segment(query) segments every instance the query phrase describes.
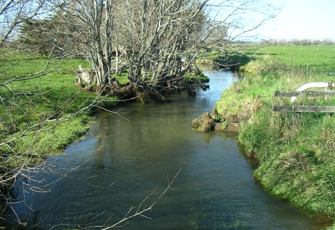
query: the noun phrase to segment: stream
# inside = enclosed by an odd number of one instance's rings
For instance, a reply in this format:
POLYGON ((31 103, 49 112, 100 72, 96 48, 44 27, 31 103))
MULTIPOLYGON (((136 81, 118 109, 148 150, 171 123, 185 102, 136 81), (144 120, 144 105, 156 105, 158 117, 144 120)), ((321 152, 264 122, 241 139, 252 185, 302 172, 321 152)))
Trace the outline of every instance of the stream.
MULTIPOLYGON (((123 224, 124 229, 293 229, 320 229, 320 225, 312 218, 291 206, 288 202, 270 196, 253 178, 253 165, 242 153, 234 135, 215 132, 211 133, 198 133, 192 130, 190 121, 204 112, 211 111, 224 90, 231 86, 239 77, 230 72, 220 71, 206 71, 205 73, 210 79, 210 91, 198 90, 196 98, 185 95, 176 95, 171 97, 172 103, 160 104, 141 104, 131 103, 117 108, 118 115, 105 112, 98 113, 97 121, 83 139, 67 147, 64 155, 48 158, 46 166, 31 173, 32 181, 18 181, 14 191, 19 203, 13 206, 21 221, 27 222, 30 229, 69 229, 78 228, 99 229, 103 226, 109 226, 123 218, 129 208, 141 204, 142 208, 154 203, 180 169, 180 172, 171 187, 155 206, 143 216, 138 216, 123 224)), ((16 220, 15 216, 11 215, 11 220, 16 220)), ((9 221, 6 225, 14 224, 9 221)))

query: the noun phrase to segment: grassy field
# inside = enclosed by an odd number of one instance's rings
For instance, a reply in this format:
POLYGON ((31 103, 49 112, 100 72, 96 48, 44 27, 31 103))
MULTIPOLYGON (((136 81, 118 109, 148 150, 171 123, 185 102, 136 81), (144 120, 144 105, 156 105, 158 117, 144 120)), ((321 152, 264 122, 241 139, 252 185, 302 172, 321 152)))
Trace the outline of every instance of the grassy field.
POLYGON ((335 45, 305 45, 307 46, 299 45, 280 45, 264 46, 261 45, 257 46, 251 46, 245 50, 245 53, 251 55, 260 56, 269 55, 288 65, 293 66, 307 67, 308 66, 312 67, 316 67, 320 69, 335 69, 335 61, 334 63, 335 55, 335 45))
MULTIPOLYGON (((290 105, 289 99, 278 99, 273 97, 274 91, 279 90, 289 91, 294 90, 304 83, 318 81, 335 82, 335 78, 331 71, 335 66, 334 60, 335 54, 335 46, 265 46, 245 47, 244 53, 250 55, 252 61, 243 67, 245 71, 254 73, 246 76, 223 94, 221 99, 217 103, 216 109, 225 122, 240 122, 239 140, 244 146, 247 154, 256 158, 259 162, 259 166, 255 172, 255 176, 266 189, 273 194, 289 200, 295 205, 312 213, 326 215, 335 219, 335 117, 330 114, 312 113, 297 114, 291 113, 280 113, 272 112, 272 105, 277 104, 290 105), (313 71, 312 67, 317 67, 313 71)), ((335 98, 301 98, 295 103, 302 105, 335 105, 335 98)))
POLYGON ((88 66, 85 61, 73 59, 55 60, 51 60, 46 57, 27 55, 11 50, 3 49, 0 61, 0 83, 7 83, 0 88, 1 103, 0 106, 0 139, 8 144, 0 146, 0 153, 2 153, 2 164, 15 166, 20 165, 24 162, 27 164, 38 162, 43 158, 45 154, 52 154, 63 150, 64 147, 75 140, 86 132, 88 128, 88 124, 93 118, 89 116, 92 111, 91 109, 80 111, 95 100, 109 107, 115 105, 115 98, 98 97, 93 93, 81 89, 75 85, 75 76, 78 65, 88 66), (24 78, 31 78, 30 74, 46 69, 47 74, 28 80, 24 78))

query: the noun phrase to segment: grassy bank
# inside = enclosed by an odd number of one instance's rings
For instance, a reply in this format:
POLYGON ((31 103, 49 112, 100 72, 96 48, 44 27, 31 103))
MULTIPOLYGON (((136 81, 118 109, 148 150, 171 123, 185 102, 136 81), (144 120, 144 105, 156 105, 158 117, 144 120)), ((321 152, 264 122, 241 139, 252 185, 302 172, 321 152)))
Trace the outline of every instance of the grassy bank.
MULTIPOLYGON (((244 52, 250 55, 251 61, 243 69, 254 74, 248 75, 223 94, 221 99, 217 103, 216 110, 226 122, 240 124, 239 140, 244 146, 247 154, 254 157, 259 161, 259 166, 255 172, 255 176, 266 189, 273 194, 289 200, 295 205, 306 210, 311 213, 335 217, 335 116, 328 114, 315 113, 311 114, 280 113, 272 112, 272 104, 290 105, 289 99, 278 99, 273 97, 274 91, 278 90, 287 91, 292 91, 304 83, 317 81, 334 82, 335 78, 332 74, 334 67, 335 46, 278 46, 258 47, 248 47, 244 52)), ((335 98, 300 98, 294 103, 300 105, 335 105, 335 98)))
POLYGON ((2 157, 2 165, 15 167, 23 164, 30 164, 40 161, 46 155, 57 153, 63 150, 65 146, 77 139, 88 130, 89 122, 93 119, 90 115, 93 109, 81 110, 96 100, 101 104, 111 106, 115 105, 115 98, 110 98, 98 97, 93 93, 86 92, 75 85, 75 76, 78 65, 88 66, 85 61, 73 59, 53 60, 46 57, 27 55, 11 50, 2 49, 2 56, 0 60, 0 72, 1 82, 7 83, 0 88, 1 101, 0 108, 0 139, 7 144, 1 146, 0 150, 2 157), (45 74, 38 74, 36 78, 29 75, 46 69, 45 74))
MULTIPOLYGON (((1 49, 2 55, 0 58, 0 133, 0 156, 2 157, 0 163, 4 168, 9 166, 16 167, 29 164, 33 164, 42 160, 45 156, 63 151, 64 147, 80 137, 88 130, 90 121, 94 119, 92 115, 98 107, 90 106, 93 103, 101 107, 110 108, 116 105, 116 98, 110 97, 97 96, 95 93, 86 91, 75 84, 75 76, 79 65, 85 68, 90 67, 86 61, 78 59, 64 59, 60 60, 47 57, 26 54, 10 49, 1 49), (35 75, 30 75, 33 73, 38 73, 35 75)), ((187 73, 183 82, 186 86, 192 87, 196 85, 203 85, 210 80, 205 75, 197 73, 187 73)), ((126 85, 129 81, 127 73, 123 73, 116 77, 121 85, 126 85)))

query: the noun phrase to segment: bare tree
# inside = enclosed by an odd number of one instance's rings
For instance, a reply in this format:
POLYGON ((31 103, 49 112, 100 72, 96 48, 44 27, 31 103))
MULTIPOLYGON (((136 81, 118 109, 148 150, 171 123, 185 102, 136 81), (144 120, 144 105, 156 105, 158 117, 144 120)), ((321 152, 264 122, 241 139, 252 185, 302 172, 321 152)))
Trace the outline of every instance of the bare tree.
POLYGON ((201 31, 205 16, 203 10, 207 0, 178 1, 166 0, 162 1, 146 0, 137 1, 131 0, 122 1, 108 0, 75 0, 59 4, 62 10, 62 16, 66 25, 76 25, 75 33, 78 38, 78 43, 82 45, 94 71, 93 75, 98 92, 106 91, 110 94, 119 95, 126 92, 133 97, 138 92, 145 92, 154 91, 156 96, 161 94, 159 87, 165 87, 172 78, 181 78, 188 69, 194 59, 192 55, 199 44, 201 31), (123 61, 128 69, 128 77, 131 83, 126 89, 121 89, 114 76, 120 72, 120 64, 123 61), (119 53, 124 54, 121 58, 119 53))
MULTIPOLYGON (((0 93, 1 91, 0 100, 1 105, 0 112, 1 110, 0 131, 0 154, 1 152, 0 161, 0 196, 1 208, 4 208, 4 205, 9 205, 10 197, 8 191, 15 182, 16 179, 27 166, 27 162, 22 162, 21 167, 10 167, 6 161, 9 157, 8 153, 11 149, 11 145, 15 140, 15 138, 8 139, 2 130, 8 127, 4 127, 2 119, 8 119, 7 123, 11 124, 12 130, 10 131, 14 132, 16 128, 15 120, 12 117, 12 109, 8 106, 8 102, 15 106, 15 100, 18 95, 14 92, 10 86, 11 82, 20 81, 26 79, 30 79, 42 75, 42 71, 35 73, 31 73, 24 76, 16 76, 10 79, 5 72, 0 71, 0 93), (3 148, 9 149, 9 151, 4 153, 3 148)), ((33 18, 37 16, 44 5, 46 1, 22 0, 5 0, 0 2, 0 24, 1 28, 0 33, 0 49, 12 38, 16 36, 17 30, 24 21, 28 18, 33 18)), ((2 56, 0 60, 1 64, 4 64, 4 60, 6 57, 6 52, 2 52, 2 56)), ((28 129, 22 132, 28 132, 28 129)), ((10 69, 11 65, 7 68, 10 69)))
POLYGON ((127 0, 119 4, 115 19, 116 21, 117 46, 122 48, 125 54, 124 57, 128 67, 128 76, 131 86, 127 88, 131 90, 136 94, 145 97, 154 98, 159 101, 164 100, 161 93, 167 88, 178 87, 183 78, 183 76, 189 69, 194 60, 194 55, 201 39, 201 33, 202 27, 205 17, 203 10, 207 1, 178 1, 166 0, 162 1, 146 0, 139 1, 127 0))
POLYGON ((47 14, 49 10, 47 7, 49 0, 2 0, 0 3, 0 24, 1 28, 0 35, 0 47, 4 45, 4 43, 14 36, 15 38, 16 31, 21 24, 25 21, 34 18, 43 14, 47 14))
MULTIPOLYGON (((55 127, 94 106, 99 98, 91 101, 91 104, 84 106, 73 113, 64 115, 63 111, 55 109, 48 110, 44 114, 34 110, 39 103, 46 102, 52 104, 46 95, 54 89, 33 89, 28 87, 24 87, 24 83, 34 80, 49 76, 48 74, 55 71, 61 59, 50 56, 39 57, 38 66, 28 66, 27 63, 33 65, 34 57, 25 55, 13 49, 4 49, 2 46, 15 41, 23 23, 29 20, 35 20, 49 16, 53 9, 47 0, 6 0, 0 2, 0 21, 1 25, 0 40, 1 55, 0 60, 0 166, 0 209, 10 208, 15 212, 11 205, 12 199, 10 191, 14 185, 18 177, 24 178, 28 178, 27 172, 34 170, 33 164, 44 162, 44 157, 37 153, 37 147, 34 145, 41 133, 51 132, 55 127), (33 137, 26 149, 18 149, 16 144, 26 137, 33 137), (17 87, 18 83, 23 89, 17 87), (30 119, 32 115, 35 119, 30 119), (17 71, 19 67, 21 71, 17 71)), ((74 99, 70 96, 65 103, 69 103, 74 99)), ((19 217, 17 222, 20 223, 19 217)))
POLYGON ((63 37, 72 37, 73 43, 80 47, 81 56, 87 58, 91 64, 92 70, 79 70, 78 79, 87 77, 92 78, 85 82, 99 93, 118 96, 122 98, 143 97, 156 98, 159 102, 163 97, 164 91, 182 87, 182 83, 185 73, 195 71, 194 62, 201 47, 209 44, 222 51, 226 51, 225 47, 231 41, 261 26, 267 17, 250 26, 243 26, 245 22, 239 17, 251 10, 255 10, 254 1, 246 0, 233 1, 229 0, 193 0, 189 1, 183 0, 174 1, 170 0, 157 1, 153 0, 142 0, 138 1, 132 0, 119 1, 113 0, 73 0, 69 1, 59 0, 57 14, 57 19, 63 27, 58 29, 65 32, 63 37), (115 77, 125 68, 130 82, 129 86, 121 87, 115 77), (214 11, 218 11, 217 16, 214 11))
POLYGON ((115 0, 73 0, 71 1, 65 1, 58 3, 58 7, 60 7, 59 14, 63 21, 64 29, 73 36, 77 37, 77 44, 84 47, 83 52, 84 52, 83 56, 86 56, 91 63, 94 71, 94 78, 93 82, 97 85, 97 91, 99 92, 103 91, 104 87, 112 81, 112 72, 113 38, 114 34, 113 32, 114 22, 115 0))
POLYGON ((267 22, 276 16, 277 9, 272 5, 267 2, 267 0, 210 0, 207 5, 207 9, 210 13, 210 28, 207 33, 211 33, 210 35, 209 44, 220 50, 226 51, 222 49, 232 42, 239 40, 245 41, 252 40, 254 41, 258 38, 253 33, 267 22))

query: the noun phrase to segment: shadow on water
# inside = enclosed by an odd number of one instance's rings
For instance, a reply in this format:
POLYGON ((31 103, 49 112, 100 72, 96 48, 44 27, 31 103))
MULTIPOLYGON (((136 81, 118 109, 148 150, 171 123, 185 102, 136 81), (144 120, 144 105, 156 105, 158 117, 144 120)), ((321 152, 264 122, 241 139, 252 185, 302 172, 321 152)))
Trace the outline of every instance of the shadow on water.
POLYGON ((62 156, 49 158, 48 162, 53 170, 42 170, 34 174, 36 180, 43 179, 49 192, 22 192, 22 183, 17 183, 16 189, 18 200, 24 200, 26 205, 21 203, 14 206, 21 219, 27 221, 29 225, 44 229, 80 228, 101 225, 108 221, 114 223, 124 216, 130 207, 138 203, 151 194, 146 203, 150 203, 165 187, 178 170, 182 170, 172 187, 154 209, 146 214, 152 219, 140 218, 132 219, 124 228, 129 229, 265 229, 319 229, 319 225, 312 219, 291 207, 288 203, 269 196, 253 179, 253 169, 241 152, 236 142, 235 136, 219 133, 196 133, 191 128, 191 120, 202 113, 213 109, 223 90, 229 87, 237 78, 233 73, 221 71, 208 71, 211 89, 206 92, 199 91, 196 98, 183 95, 172 97, 173 103, 161 104, 129 104, 117 109, 121 117, 106 113, 100 113, 97 118, 97 122, 85 139, 68 147, 62 156))

